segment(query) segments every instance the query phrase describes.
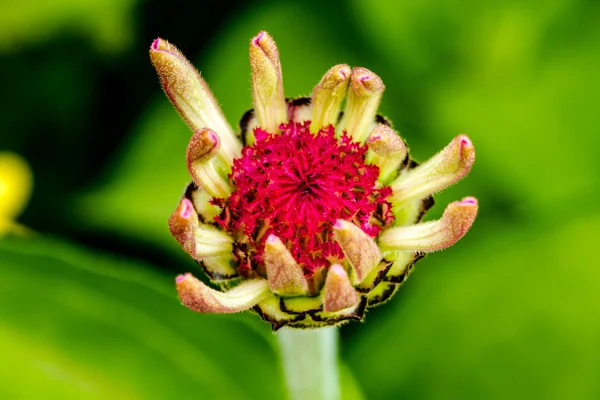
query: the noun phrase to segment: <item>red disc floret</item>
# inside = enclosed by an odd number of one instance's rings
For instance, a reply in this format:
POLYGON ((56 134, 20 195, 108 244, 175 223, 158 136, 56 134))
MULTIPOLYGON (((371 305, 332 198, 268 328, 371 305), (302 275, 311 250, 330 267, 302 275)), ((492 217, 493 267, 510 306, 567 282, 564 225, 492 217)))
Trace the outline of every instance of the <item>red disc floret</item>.
POLYGON ((254 130, 255 144, 243 148, 241 158, 234 160, 230 181, 235 189, 228 199, 215 199, 214 203, 223 208, 222 212, 215 218, 216 222, 234 236, 239 248, 243 250, 245 260, 240 260, 240 268, 255 269, 252 265, 261 263, 265 240, 271 234, 278 236, 303 268, 307 277, 333 260, 344 258, 342 250, 333 239, 332 226, 337 219, 351 220, 374 238, 383 227, 391 222, 393 218, 387 198, 392 192, 389 187, 375 188, 380 169, 376 166, 365 164, 366 146, 353 141, 345 133, 340 137, 336 137, 334 128, 329 126, 314 134, 309 131, 310 121, 280 125, 280 134, 271 134, 259 128, 254 130))

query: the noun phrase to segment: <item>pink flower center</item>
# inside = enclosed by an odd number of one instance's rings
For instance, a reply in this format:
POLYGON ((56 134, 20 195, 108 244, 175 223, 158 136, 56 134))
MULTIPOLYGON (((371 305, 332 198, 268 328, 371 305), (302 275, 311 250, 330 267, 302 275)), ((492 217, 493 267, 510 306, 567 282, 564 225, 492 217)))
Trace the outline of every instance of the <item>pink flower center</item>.
POLYGON ((389 187, 375 188, 380 169, 376 166, 364 164, 367 147, 351 140, 345 133, 336 139, 334 128, 329 126, 314 134, 309 131, 310 121, 303 123, 293 123, 281 125, 282 134, 271 134, 259 128, 254 131, 256 141, 254 145, 243 147, 241 158, 235 160, 230 178, 234 191, 229 198, 213 201, 224 210, 214 220, 235 237, 237 251, 233 250, 242 268, 256 269, 261 262, 265 242, 270 233, 278 236, 290 251, 298 263, 303 266, 306 275, 310 276, 318 269, 344 257, 342 250, 333 239, 332 227, 338 219, 351 220, 373 238, 393 220, 390 203, 385 200, 392 193, 389 187))

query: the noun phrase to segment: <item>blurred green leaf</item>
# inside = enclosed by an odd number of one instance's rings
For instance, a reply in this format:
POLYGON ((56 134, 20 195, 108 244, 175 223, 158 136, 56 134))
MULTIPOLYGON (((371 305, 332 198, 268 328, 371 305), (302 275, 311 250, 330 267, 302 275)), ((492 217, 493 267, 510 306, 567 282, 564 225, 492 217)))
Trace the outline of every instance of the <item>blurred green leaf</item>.
POLYGON ((8 239, 0 242, 0 350, 2 354, 0 398, 113 398, 117 399, 214 398, 281 398, 284 392, 272 335, 268 326, 252 315, 219 316, 195 314, 179 304, 175 294, 173 278, 153 271, 146 266, 101 254, 84 251, 58 241, 45 239, 25 240, 8 239))
POLYGON ((422 159, 430 156, 458 133, 469 133, 477 149, 477 160, 473 174, 446 199, 455 199, 466 193, 477 195, 483 204, 508 202, 520 212, 541 220, 551 218, 559 207, 579 216, 586 208, 572 208, 572 200, 600 194, 596 171, 600 168, 597 155, 600 138, 594 131, 600 123, 600 114, 596 112, 600 99, 600 81, 596 72, 600 67, 600 35, 597 26, 600 10, 594 2, 569 0, 524 2, 513 1, 485 3, 469 1, 458 7, 454 3, 435 0, 397 2, 389 0, 374 2, 350 1, 355 15, 365 23, 358 26, 362 35, 368 37, 377 51, 388 88, 388 96, 382 104, 396 123, 402 123, 404 110, 392 107, 408 98, 417 102, 420 114, 415 129, 403 132, 417 158, 422 159), (430 139, 425 141, 418 134, 420 130, 430 139))
POLYGON ((134 135, 120 152, 120 161, 110 170, 108 182, 100 188, 75 200, 74 217, 81 220, 82 224, 106 231, 118 231, 142 241, 148 241, 155 245, 170 248, 180 252, 180 248, 170 235, 167 222, 169 217, 174 210, 184 189, 191 180, 188 173, 185 158, 185 152, 191 133, 165 97, 153 103, 135 129, 134 135))
POLYGON ((340 369, 341 395, 342 400, 362 400, 366 399, 358 381, 351 371, 346 363, 340 363, 340 369))
POLYGON ((346 358, 369 398, 459 399, 464 398, 498 399, 517 398, 572 399, 597 398, 600 392, 597 375, 600 370, 600 295, 600 273, 593 250, 597 245, 600 228, 600 214, 564 224, 552 230, 525 228, 486 237, 477 243, 472 240, 440 255, 432 255, 417 265, 415 272, 391 302, 369 314, 365 323, 345 345, 346 358))
POLYGON ((130 40, 132 36, 132 11, 138 0, 88 0, 84 1, 68 0, 39 1, 35 0, 3 0, 0 16, 0 52, 13 51, 28 43, 42 42, 52 35, 69 30, 83 33, 91 38, 100 50, 107 51, 121 50, 130 44, 130 40))

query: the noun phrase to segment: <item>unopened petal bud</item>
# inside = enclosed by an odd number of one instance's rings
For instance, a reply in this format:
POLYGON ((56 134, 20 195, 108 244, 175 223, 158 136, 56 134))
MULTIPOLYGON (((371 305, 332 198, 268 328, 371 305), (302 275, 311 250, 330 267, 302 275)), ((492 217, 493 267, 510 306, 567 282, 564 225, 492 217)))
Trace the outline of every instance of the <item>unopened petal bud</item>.
POLYGON ((333 226, 334 238, 340 246, 348 259, 354 272, 352 280, 355 285, 363 281, 368 274, 378 265, 382 258, 382 255, 376 242, 359 227, 349 221, 338 219, 333 226))
POLYGON ((370 163, 376 164, 380 169, 379 181, 383 182, 387 182, 390 177, 397 171, 407 155, 407 147, 396 131, 384 124, 378 124, 368 137, 366 142, 371 151, 367 160, 370 163))
POLYGON ((188 169, 196 184, 201 187, 209 196, 220 198, 227 197, 231 192, 231 186, 225 178, 222 164, 219 164, 219 160, 214 157, 218 150, 220 145, 220 138, 215 132, 207 128, 203 128, 195 132, 190 141, 187 148, 186 154, 188 169))
POLYGON ((169 220, 169 227, 172 235, 178 241, 185 251, 195 259, 200 260, 205 258, 231 255, 232 249, 232 239, 229 235, 214 228, 204 225, 199 222, 198 216, 191 201, 187 198, 183 198, 169 220))
POLYGON ((196 130, 187 147, 186 156, 188 161, 194 161, 203 162, 208 161, 211 157, 215 155, 220 145, 219 136, 213 131, 207 128, 196 130))
POLYGON ((379 244, 382 251, 401 251, 430 252, 446 248, 454 244, 466 234, 472 225, 476 217, 478 209, 478 203, 476 199, 472 197, 466 197, 460 201, 454 202, 448 205, 441 219, 411 226, 390 228, 381 234, 379 238, 379 244))
POLYGON ((455 183, 465 176, 470 170, 475 159, 475 149, 470 139, 465 135, 459 135, 447 146, 442 150, 424 163, 413 169, 401 175, 390 185, 393 191, 392 200, 395 204, 423 198, 448 187, 455 183))
POLYGON ((356 141, 364 141, 374 126, 374 120, 385 86, 382 81, 376 74, 365 68, 353 68, 350 82, 350 87, 343 117, 338 128, 340 130, 346 130, 348 134, 356 141))
POLYGON ((250 61, 252 73, 253 93, 253 97, 254 107, 260 126, 267 131, 273 133, 278 131, 278 126, 282 123, 287 122, 287 107, 284 94, 281 68, 278 49, 274 41, 268 33, 262 31, 250 41, 250 61))
POLYGON ((263 279, 246 281, 226 292, 222 292, 212 289, 190 274, 179 275, 176 279, 176 286, 180 299, 184 305, 194 311, 201 313, 234 313, 246 310, 254 306, 265 297, 269 294, 269 287, 267 281, 263 279))
POLYGON ((165 93, 188 125, 194 131, 203 128, 211 128, 223 135, 223 145, 220 150, 224 163, 229 164, 240 155, 241 145, 234 132, 226 120, 210 89, 200 74, 178 49, 167 41, 159 38, 152 43, 150 50, 150 58, 158 74, 165 93))
POLYGON ((339 116, 341 105, 347 93, 351 74, 351 70, 349 66, 344 64, 340 64, 333 67, 325 74, 319 83, 314 89, 312 95, 312 116, 311 131, 316 132, 323 127, 330 125, 335 125, 339 116))
POLYGON ((344 268, 338 264, 333 264, 329 269, 326 279, 324 289, 324 312, 334 312, 355 306, 360 303, 360 296, 354 288, 344 268))
POLYGON ((300 295, 308 292, 308 284, 302 269, 297 263, 290 252, 278 237, 272 234, 266 239, 264 254, 264 261, 266 268, 269 284, 271 291, 279 295, 300 295))
POLYGON ((401 159, 402 160, 407 156, 407 149, 405 144, 396 131, 387 125, 379 123, 369 136, 366 142, 371 150, 382 157, 401 159))

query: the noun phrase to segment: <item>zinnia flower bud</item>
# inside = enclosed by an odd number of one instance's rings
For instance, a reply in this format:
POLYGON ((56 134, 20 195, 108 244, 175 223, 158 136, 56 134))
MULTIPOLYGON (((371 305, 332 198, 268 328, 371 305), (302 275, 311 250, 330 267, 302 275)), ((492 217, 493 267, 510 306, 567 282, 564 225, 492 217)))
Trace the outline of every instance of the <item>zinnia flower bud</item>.
POLYGON ((169 43, 158 38, 151 46, 151 56, 167 95, 194 131, 187 150, 188 169, 193 179, 169 221, 170 231, 186 252, 196 259, 218 289, 211 288, 188 273, 177 277, 176 284, 181 301, 192 310, 203 313, 231 313, 253 309, 276 330, 283 326, 310 328, 337 324, 350 319, 363 320, 367 308, 385 302, 407 278, 415 262, 426 253, 448 247, 464 236, 477 215, 477 200, 471 197, 450 204, 440 220, 420 223, 423 216, 433 204, 432 194, 456 182, 468 173, 474 161, 474 148, 468 136, 459 135, 446 148, 421 165, 411 160, 406 143, 376 111, 385 87, 380 77, 366 69, 338 65, 331 68, 313 90, 312 97, 285 101, 279 53, 274 41, 266 32, 260 32, 250 43, 254 109, 243 115, 239 137, 234 135, 206 84, 189 62, 169 43))
POLYGON ((277 46, 271 37, 267 33, 263 31, 250 41, 250 63, 252 71, 253 97, 255 109, 260 126, 270 132, 276 132, 280 123, 287 121, 287 107, 284 96, 282 75, 277 46))
POLYGON ((347 90, 351 75, 351 71, 350 67, 345 65, 337 65, 331 68, 323 77, 319 84, 314 88, 312 96, 312 110, 311 131, 317 132, 322 128, 336 123, 339 117, 341 105, 347 94, 347 90))

